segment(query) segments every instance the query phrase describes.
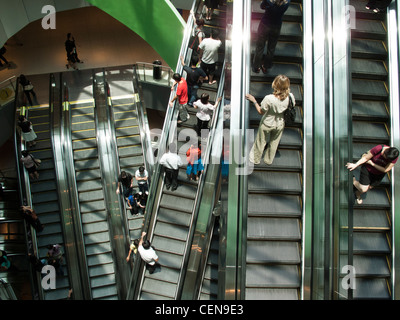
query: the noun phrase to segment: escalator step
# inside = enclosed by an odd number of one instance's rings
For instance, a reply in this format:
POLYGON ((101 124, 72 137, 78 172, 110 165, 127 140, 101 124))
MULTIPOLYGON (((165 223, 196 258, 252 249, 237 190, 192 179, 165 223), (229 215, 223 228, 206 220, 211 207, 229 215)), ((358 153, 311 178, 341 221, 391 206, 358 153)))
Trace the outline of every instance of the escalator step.
MULTIPOLYGON (((144 160, 143 156, 137 155, 134 156, 129 156, 121 158, 120 159, 120 167, 125 167, 123 168, 135 166, 138 167, 144 164, 144 160)), ((136 172, 132 172, 133 175, 136 172)))
POLYGON ((272 264, 299 264, 301 260, 299 244, 296 242, 274 241, 247 241, 247 254, 246 261, 249 263, 272 264))
POLYGON ((202 283, 201 292, 204 294, 213 295, 217 295, 218 293, 218 283, 213 281, 207 280, 209 279, 204 279, 202 283))
POLYGON ((157 268, 155 272, 153 274, 149 274, 148 270, 147 272, 146 270, 146 277, 152 279, 171 283, 176 285, 179 281, 180 271, 175 269, 166 268, 161 267, 161 269, 157 268))
POLYGON ((376 142, 377 145, 381 141, 389 141, 389 134, 386 127, 385 123, 379 122, 353 121, 353 140, 365 140, 369 142, 376 142))
POLYGON ((264 216, 293 217, 301 217, 302 211, 302 207, 301 200, 298 196, 288 195, 278 195, 256 194, 249 194, 248 203, 248 212, 249 216, 260 215, 264 216))
POLYGON ((75 150, 73 151, 74 159, 75 160, 85 160, 93 158, 97 158, 98 154, 98 152, 97 148, 88 148, 90 149, 75 150))
POLYGON ((381 40, 366 39, 362 39, 352 38, 351 45, 352 57, 356 58, 373 59, 386 59, 388 54, 387 49, 383 41, 381 40))
POLYGON ((301 231, 300 220, 295 218, 288 218, 284 219, 278 218, 261 218, 249 217, 247 223, 247 238, 251 240, 251 239, 260 240, 269 240, 292 241, 301 241, 301 231))
POLYGON ((140 145, 128 146, 119 148, 118 151, 120 157, 130 156, 134 156, 143 155, 143 153, 141 145, 139 144, 140 145))
POLYGON ((248 189, 250 193, 259 192, 274 192, 296 194, 300 194, 302 191, 302 185, 301 178, 300 174, 296 173, 279 172, 265 171, 257 171, 250 175, 248 179, 248 189))
POLYGON ((106 220, 107 218, 107 212, 105 211, 95 211, 97 212, 83 214, 81 217, 82 222, 83 224, 96 222, 106 220))
POLYGON ((386 209, 390 209, 388 208, 392 207, 385 189, 375 188, 370 190, 369 190, 365 196, 363 195, 362 197, 363 201, 362 205, 355 205, 360 208, 386 209))
POLYGON ((101 300, 109 298, 107 299, 111 299, 110 298, 117 300, 118 298, 118 294, 117 289, 115 285, 110 286, 98 288, 93 288, 92 291, 92 295, 93 299, 101 299, 101 300))
POLYGON ((114 272, 115 272, 113 263, 107 263, 109 264, 97 265, 91 266, 89 269, 89 276, 91 277, 95 277, 100 276, 106 274, 114 274, 114 272))
POLYGON ((89 128, 91 129, 79 130, 78 130, 72 133, 72 135, 71 135, 73 140, 78 140, 83 139, 94 138, 96 137, 96 133, 95 129, 89 128))
POLYGON ((114 275, 107 275, 103 276, 94 278, 91 278, 90 283, 92 290, 99 287, 111 286, 115 286, 116 284, 116 280, 114 275))
POLYGON ((188 228, 186 227, 174 225, 158 221, 155 226, 154 235, 167 237, 178 240, 179 241, 186 241, 188 233, 188 228))
POLYGON ((78 198, 81 203, 88 202, 96 200, 100 200, 104 199, 104 194, 103 189, 99 189, 101 190, 91 190, 87 192, 81 192, 81 190, 78 194, 78 198))
POLYGON ((377 101, 383 101, 387 100, 388 96, 388 90, 384 82, 376 80, 352 79, 352 93, 353 99, 357 99, 377 101))
POLYGON ((99 243, 108 242, 110 241, 109 233, 107 232, 98 232, 100 233, 89 234, 85 235, 85 242, 86 246, 91 245, 98 245, 99 243))
MULTIPOLYGON (((254 169, 258 170, 262 169, 267 170, 275 170, 296 171, 300 171, 302 168, 302 160, 301 155, 299 150, 283 149, 278 149, 274 162, 270 165, 265 164, 262 159, 261 163, 255 166, 254 169)), ((248 165, 252 168, 251 164, 248 165)))
POLYGON ((34 203, 34 208, 38 213, 43 214, 55 212, 59 212, 60 209, 59 204, 58 202, 49 202, 45 203, 34 203))
POLYGON ((109 227, 107 222, 105 221, 100 221, 96 222, 90 223, 85 223, 83 226, 83 232, 85 235, 108 231, 109 227))
POLYGON ((145 278, 143 283, 142 290, 142 291, 159 295, 169 298, 174 298, 175 296, 177 285, 166 282, 159 281, 149 278, 145 278))
POLYGON ((355 285, 356 289, 353 291, 353 299, 391 299, 390 293, 388 287, 387 280, 379 278, 370 279, 368 278, 356 278, 355 285))
POLYGON ((83 203, 80 207, 81 214, 82 213, 97 211, 101 211, 105 209, 105 205, 104 200, 95 200, 97 201, 92 201, 87 203, 83 203))
POLYGON ((186 213, 184 212, 176 211, 165 208, 160 207, 158 212, 157 219, 159 221, 165 222, 173 224, 180 225, 187 227, 189 227, 191 219, 191 214, 186 213))
POLYGON ((111 253, 111 245, 108 241, 108 243, 103 243, 100 245, 93 245, 87 246, 86 254, 89 256, 91 256, 103 254, 107 254, 111 253))
POLYGON ((171 268, 175 269, 180 270, 180 269, 182 265, 182 256, 167 252, 161 251, 157 251, 157 247, 156 252, 159 258, 159 263, 161 264, 162 268, 162 269, 167 268, 171 268))
POLYGON ((46 182, 36 182, 32 184, 31 185, 31 192, 34 193, 46 191, 51 190, 56 190, 57 186, 55 181, 48 181, 46 182))
POLYGON ((95 148, 97 145, 97 140, 94 138, 88 138, 90 139, 75 140, 73 141, 72 146, 74 150, 81 149, 91 148, 95 148))
POLYGON ((363 59, 359 59, 353 58, 351 61, 352 76, 356 78, 364 79, 368 79, 379 80, 383 81, 387 80, 388 72, 383 61, 377 60, 363 59))
POLYGON ((299 288, 301 283, 300 278, 300 274, 297 266, 292 265, 280 266, 268 266, 248 264, 246 267, 246 287, 251 287, 255 288, 260 287, 287 288, 299 288))
POLYGON ((391 227, 388 214, 385 210, 371 210, 353 208, 354 222, 354 228, 360 229, 371 230, 377 229, 381 230, 385 230, 389 231, 391 227))
POLYGON ((246 299, 249 300, 299 300, 300 298, 297 289, 275 289, 253 288, 246 288, 246 299))
POLYGON ((76 174, 76 181, 90 180, 99 179, 101 178, 101 174, 98 169, 97 171, 96 169, 92 170, 88 170, 77 171, 76 174))
POLYGON ((132 125, 128 127, 118 128, 116 128, 116 134, 117 138, 127 136, 135 135, 139 135, 140 133, 139 127, 136 125, 132 125))
POLYGON ((377 232, 354 232, 354 243, 353 241, 354 248, 354 252, 358 254, 364 253, 367 254, 387 254, 391 252, 391 250, 385 233, 377 232))
MULTIPOLYGON (((355 269, 356 275, 358 277, 390 277, 391 273, 387 260, 385 256, 375 256, 353 255, 353 265, 355 269)), ((341 265, 344 266, 348 264, 347 256, 343 255, 341 258, 341 265)), ((343 276, 348 275, 346 274, 348 273, 340 275, 343 276)))
POLYGON ((186 243, 182 241, 179 241, 172 239, 160 236, 158 233, 157 235, 153 240, 152 245, 158 250, 160 250, 177 254, 182 255, 184 254, 185 246, 186 248, 186 243))
POLYGON ((357 19, 356 24, 356 29, 352 29, 352 37, 358 38, 362 38, 380 40, 385 40, 387 37, 387 32, 384 25, 381 21, 377 20, 363 19, 357 19))
POLYGON ((187 213, 191 213, 194 205, 194 201, 193 199, 183 198, 178 197, 180 196, 175 196, 167 194, 163 194, 160 203, 160 207, 173 210, 187 212, 187 213))
POLYGON ((32 200, 35 205, 39 203, 50 202, 54 201, 58 201, 58 197, 57 193, 53 190, 51 191, 39 193, 36 193, 32 195, 32 200))
POLYGON ((385 102, 381 101, 356 100, 354 98, 352 101, 352 113, 353 117, 361 118, 367 120, 375 119, 379 120, 383 120, 387 121, 389 118, 388 110, 385 102))
POLYGON ((110 253, 105 253, 103 254, 93 255, 87 256, 87 262, 89 267, 96 265, 101 265, 112 264, 113 262, 112 254, 110 253))
POLYGON ((148 292, 144 292, 142 291, 141 293, 140 300, 174 300, 174 298, 172 297, 170 298, 155 294, 152 294, 148 292))

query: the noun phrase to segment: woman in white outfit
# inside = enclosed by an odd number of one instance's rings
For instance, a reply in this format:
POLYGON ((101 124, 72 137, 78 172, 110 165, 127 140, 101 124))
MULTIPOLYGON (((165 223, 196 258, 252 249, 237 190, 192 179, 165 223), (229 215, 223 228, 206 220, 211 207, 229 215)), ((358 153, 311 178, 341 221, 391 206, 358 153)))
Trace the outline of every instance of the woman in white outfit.
POLYGON ((214 112, 218 105, 221 100, 220 96, 216 101, 214 105, 209 102, 209 96, 207 93, 203 93, 200 98, 200 99, 194 102, 193 104, 194 108, 198 109, 198 112, 196 114, 197 119, 197 123, 196 130, 199 137, 201 134, 201 130, 204 129, 208 129, 208 125, 214 112))
POLYGON ((27 142, 27 146, 30 147, 36 145, 36 141, 37 136, 33 128, 33 127, 32 123, 28 120, 27 120, 25 116, 21 115, 20 114, 18 124, 21 129, 21 133, 23 140, 27 142))
POLYGON ((288 77, 284 75, 278 75, 272 83, 273 93, 265 96, 260 106, 253 95, 247 94, 246 98, 254 104, 259 114, 263 115, 254 144, 250 152, 249 161, 255 164, 259 164, 266 145, 268 143, 264 158, 264 162, 269 165, 273 162, 285 125, 284 118, 284 113, 289 105, 289 96, 295 106, 295 100, 293 95, 290 91, 290 81, 288 77))

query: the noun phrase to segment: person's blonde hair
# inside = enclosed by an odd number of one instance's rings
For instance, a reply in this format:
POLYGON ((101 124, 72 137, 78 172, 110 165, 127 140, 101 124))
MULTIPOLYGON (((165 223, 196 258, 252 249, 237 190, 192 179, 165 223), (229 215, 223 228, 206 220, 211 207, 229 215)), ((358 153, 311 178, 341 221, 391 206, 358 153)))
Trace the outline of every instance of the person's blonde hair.
POLYGON ((290 92, 290 81, 288 77, 284 75, 279 75, 277 76, 276 76, 272 84, 272 87, 274 91, 273 94, 282 101, 286 99, 288 96, 290 92))

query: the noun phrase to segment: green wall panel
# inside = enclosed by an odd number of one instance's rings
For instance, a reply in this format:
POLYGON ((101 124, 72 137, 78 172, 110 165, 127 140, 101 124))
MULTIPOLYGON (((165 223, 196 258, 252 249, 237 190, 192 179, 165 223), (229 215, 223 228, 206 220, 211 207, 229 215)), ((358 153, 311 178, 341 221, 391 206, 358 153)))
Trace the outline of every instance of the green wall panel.
POLYGON ((169 0, 86 0, 115 18, 136 33, 152 46, 171 68, 175 70, 178 60, 185 26, 185 22, 179 13, 169 0))

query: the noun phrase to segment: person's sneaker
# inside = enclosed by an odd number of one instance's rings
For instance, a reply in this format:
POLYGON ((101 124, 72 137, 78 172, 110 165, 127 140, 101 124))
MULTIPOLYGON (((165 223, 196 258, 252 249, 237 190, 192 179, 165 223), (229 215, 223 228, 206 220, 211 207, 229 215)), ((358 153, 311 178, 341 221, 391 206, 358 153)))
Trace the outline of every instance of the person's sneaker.
POLYGON ((190 119, 190 115, 188 114, 187 116, 187 120, 189 120, 190 119))
POLYGON ((261 69, 262 68, 252 68, 252 71, 255 73, 260 73, 261 69))

